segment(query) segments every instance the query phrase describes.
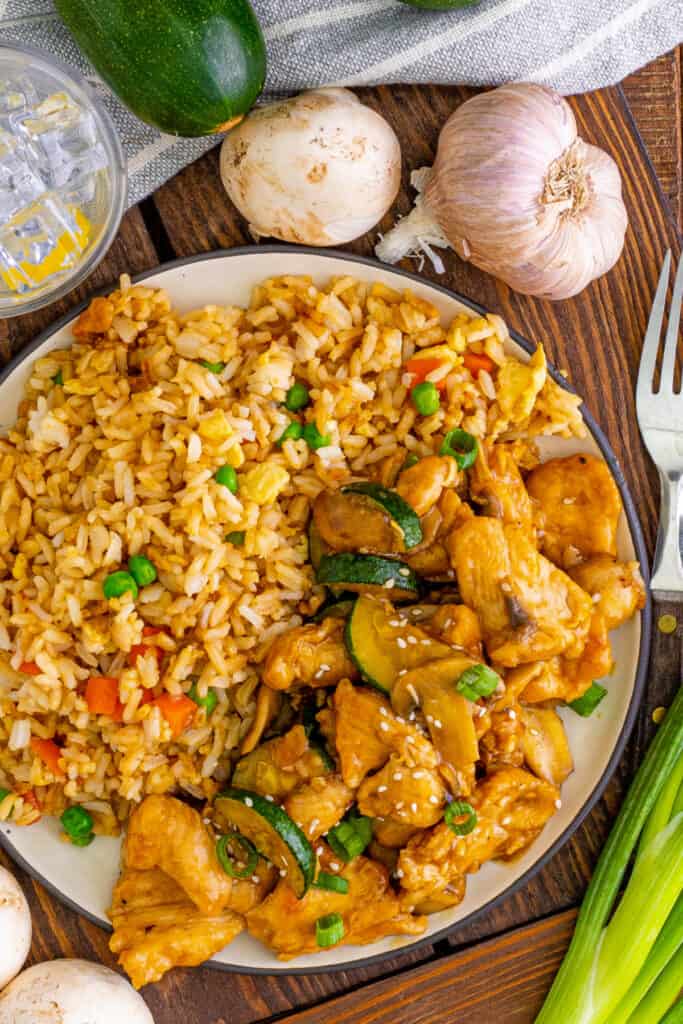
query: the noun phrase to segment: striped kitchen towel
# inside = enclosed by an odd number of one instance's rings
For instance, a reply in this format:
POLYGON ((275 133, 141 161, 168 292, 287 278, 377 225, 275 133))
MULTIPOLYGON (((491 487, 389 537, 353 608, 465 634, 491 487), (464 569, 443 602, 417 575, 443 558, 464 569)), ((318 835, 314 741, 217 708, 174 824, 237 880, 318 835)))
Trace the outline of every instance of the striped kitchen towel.
MULTIPOLYGON (((474 8, 439 12, 417 10, 395 0, 252 0, 266 35, 269 57, 267 94, 274 95, 327 84, 361 85, 402 82, 462 83, 490 86, 515 79, 548 83, 564 93, 588 91, 614 82, 683 41, 683 0, 483 0, 474 8)), ((191 140, 168 137, 143 124, 119 104, 86 61, 57 17, 51 0, 0 0, 0 43, 24 42, 51 52, 86 75, 112 115, 125 148, 129 170, 129 203, 135 203, 218 141, 215 137, 191 140)))

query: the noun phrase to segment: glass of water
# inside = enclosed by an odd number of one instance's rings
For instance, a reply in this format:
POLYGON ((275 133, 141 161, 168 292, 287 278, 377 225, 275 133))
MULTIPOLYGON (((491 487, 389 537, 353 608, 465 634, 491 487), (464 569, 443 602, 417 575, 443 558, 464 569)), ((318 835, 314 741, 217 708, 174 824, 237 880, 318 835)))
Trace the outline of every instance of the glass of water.
POLYGON ((119 227, 126 200, 126 168, 121 146, 110 118, 81 76, 50 56, 29 47, 0 45, 0 317, 28 312, 62 296, 90 274, 109 247, 119 227))

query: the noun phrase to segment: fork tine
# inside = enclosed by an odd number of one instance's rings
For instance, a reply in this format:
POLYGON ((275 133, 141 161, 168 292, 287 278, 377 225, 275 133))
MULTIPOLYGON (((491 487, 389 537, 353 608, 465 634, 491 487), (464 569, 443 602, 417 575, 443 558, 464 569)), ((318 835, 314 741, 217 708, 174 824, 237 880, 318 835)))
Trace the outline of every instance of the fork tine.
POLYGON ((671 251, 667 250, 654 299, 642 350, 638 376, 636 394, 637 402, 644 401, 653 391, 652 383, 666 303, 666 294, 670 272, 671 260, 671 251))
POLYGON ((681 305, 683 301, 683 259, 681 259, 676 275, 665 341, 664 352, 660 382, 660 391, 666 388, 673 393, 675 363, 678 346, 678 338, 681 310, 681 305))

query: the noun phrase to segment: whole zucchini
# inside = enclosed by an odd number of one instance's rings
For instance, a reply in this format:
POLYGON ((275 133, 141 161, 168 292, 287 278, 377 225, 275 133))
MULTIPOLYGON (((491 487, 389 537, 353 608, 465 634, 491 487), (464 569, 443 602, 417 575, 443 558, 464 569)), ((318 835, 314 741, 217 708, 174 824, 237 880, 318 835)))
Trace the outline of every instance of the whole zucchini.
POLYGON ((56 0, 57 11, 87 57, 110 87, 140 119, 168 133, 184 136, 197 136, 223 131, 243 118, 263 89, 266 67, 265 42, 249 0, 65 0, 56 0))

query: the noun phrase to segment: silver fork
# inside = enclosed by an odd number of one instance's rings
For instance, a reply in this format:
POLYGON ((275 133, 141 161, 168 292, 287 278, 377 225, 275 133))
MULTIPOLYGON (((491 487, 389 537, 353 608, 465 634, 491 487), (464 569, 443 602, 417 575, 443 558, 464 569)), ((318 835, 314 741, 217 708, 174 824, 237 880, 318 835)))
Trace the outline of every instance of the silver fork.
POLYGON ((654 596, 664 600, 681 600, 683 592, 683 393, 674 392, 674 378, 683 290, 683 258, 676 274, 667 330, 665 335, 659 387, 655 393, 653 380, 666 304, 666 298, 671 266, 671 251, 665 257, 649 320, 642 351, 636 390, 636 405, 639 427, 645 444, 659 472, 661 485, 659 525, 651 579, 651 589, 654 596))

